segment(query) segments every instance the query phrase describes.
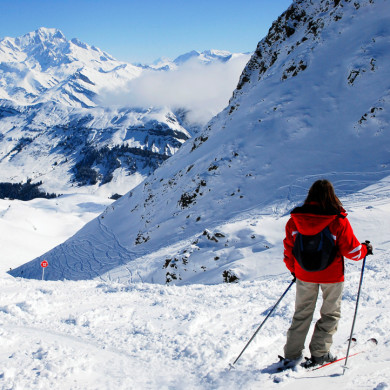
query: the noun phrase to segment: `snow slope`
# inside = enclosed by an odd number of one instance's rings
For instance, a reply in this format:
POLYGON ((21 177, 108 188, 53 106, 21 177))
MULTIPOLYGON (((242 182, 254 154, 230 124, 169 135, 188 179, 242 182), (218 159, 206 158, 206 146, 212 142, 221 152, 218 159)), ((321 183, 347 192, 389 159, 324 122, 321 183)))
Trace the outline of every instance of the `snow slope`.
POLYGON ((277 246, 280 237, 266 234, 267 230, 282 229, 283 223, 281 219, 294 204, 301 202, 312 182, 317 178, 326 177, 334 183, 337 193, 343 196, 354 193, 389 176, 389 73, 390 53, 387 49, 390 37, 390 8, 387 0, 353 2, 297 1, 273 24, 267 37, 262 40, 244 72, 228 107, 212 121, 202 135, 188 142, 141 185, 107 208, 103 214, 88 224, 70 239, 37 259, 12 271, 11 275, 32 278, 40 278, 39 262, 44 258, 52 264, 46 276, 51 280, 66 279, 74 280, 100 278, 107 280, 187 284, 192 283, 219 283, 232 277, 247 280, 280 272, 282 265, 275 266, 275 259, 280 256, 277 246), (263 214, 272 214, 276 217, 268 222, 263 220, 263 214))
POLYGON ((64 195, 55 199, 44 199, 38 198, 27 202, 16 200, 6 200, 0 199, 0 238, 1 247, 0 272, 4 272, 34 258, 60 244, 74 234, 88 222, 100 214, 113 201, 105 195, 92 194, 74 194, 64 195))
MULTIPOLYGON (((388 167, 388 73, 389 4, 386 0, 326 2, 296 1, 271 29, 243 74, 229 108, 211 123, 208 132, 188 142, 147 180, 118 201, 107 206, 106 211, 63 244, 33 261, 15 269, 13 273, 38 279, 14 278, 3 270, 20 266, 21 259, 3 257, 0 277, 0 388, 45 389, 260 389, 388 389, 390 385, 389 362, 390 304, 389 283, 390 177, 388 167), (289 284, 291 277, 282 262, 282 241, 289 208, 302 201, 312 181, 323 176, 333 180, 358 238, 372 240, 375 254, 367 259, 355 331, 358 343, 354 350, 366 349, 365 340, 375 336, 379 342, 375 350, 351 358, 344 376, 340 364, 309 373, 302 369, 275 375, 269 371, 283 349, 286 334, 294 309, 294 288, 288 293, 275 312, 232 370, 228 368, 289 284), (282 67, 287 58, 298 64, 306 57, 311 61, 293 77, 292 65, 282 67), (94 279, 41 281, 42 272, 38 263, 43 258, 50 260, 45 279, 94 279), (223 283, 223 272, 229 270, 240 279, 238 283, 223 283), (308 19, 294 22, 303 9, 308 19)), ((341 320, 332 351, 341 356, 345 351, 351 327, 362 263, 347 261, 341 320)), ((4 200, 0 205, 0 228, 9 226, 11 214, 19 212, 29 219, 46 245, 53 241, 36 221, 29 203, 11 202, 11 212, 4 200)), ((53 229, 61 229, 61 219, 52 218, 55 203, 62 198, 43 201, 38 219, 52 223, 53 229)), ((63 218, 71 202, 80 204, 80 219, 88 208, 88 202, 77 196, 58 206, 57 210, 63 218)), ((20 243, 32 234, 22 229, 26 221, 20 218, 20 243)), ((8 240, 1 243, 3 253, 11 253, 15 244, 8 240)), ((89 211, 96 213, 107 204, 102 203, 89 211)), ((14 214, 12 219, 17 229, 19 217, 14 214)))
MULTIPOLYGON (((336 365, 314 372, 308 372, 302 369, 281 374, 271 374, 270 369, 283 349, 286 334, 294 309, 294 288, 290 291, 237 363, 234 370, 227 370, 259 325, 290 283, 291 277, 283 267, 277 272, 243 282, 230 284, 176 286, 129 282, 122 284, 112 281, 45 281, 14 278, 1 271, 0 278, 0 388, 5 389, 156 389, 279 389, 326 390, 335 388, 384 390, 390 387, 390 349, 388 338, 390 331, 389 257, 390 183, 389 178, 361 191, 342 198, 356 234, 363 239, 370 238, 374 246, 374 255, 367 258, 355 332, 359 344, 351 351, 366 347, 363 342, 374 336, 380 342, 375 350, 349 359, 349 368, 343 377, 341 365, 336 365)), ((351 327, 362 262, 346 261, 346 280, 339 329, 335 336, 333 351, 341 355, 346 349, 351 327)), ((268 227, 280 223, 280 228, 265 229, 265 238, 269 241, 274 240, 278 257, 273 258, 275 263, 282 263, 283 227, 289 216, 278 218, 271 212, 262 216, 261 222, 268 227)), ((231 226, 231 231, 238 235, 242 230, 242 222, 231 226)), ((232 253, 239 255, 239 248, 232 253)), ((318 310, 314 317, 319 318, 318 310)))
POLYGON ((94 192, 99 191, 101 185, 112 182, 110 187, 103 190, 110 195, 116 192, 123 194, 139 183, 166 159, 175 153, 184 141, 191 137, 173 113, 167 108, 146 109, 136 108, 74 108, 52 102, 30 106, 20 106, 0 101, 0 182, 20 182, 30 178, 34 181, 43 181, 45 191, 59 193, 75 192, 73 186, 88 185, 87 191, 94 192))

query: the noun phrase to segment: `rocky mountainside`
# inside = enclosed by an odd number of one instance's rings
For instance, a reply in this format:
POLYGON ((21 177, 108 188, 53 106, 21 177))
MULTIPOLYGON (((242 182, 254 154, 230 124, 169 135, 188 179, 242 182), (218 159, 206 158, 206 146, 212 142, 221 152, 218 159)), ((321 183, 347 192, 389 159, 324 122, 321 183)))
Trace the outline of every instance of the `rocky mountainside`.
POLYGON ((228 107, 210 122, 206 130, 196 138, 187 142, 143 183, 113 204, 100 216, 92 221, 66 242, 40 257, 12 271, 11 275, 40 278, 39 262, 44 258, 52 265, 46 274, 49 279, 79 279, 98 278, 125 281, 139 280, 162 283, 216 283, 224 281, 249 280, 262 275, 271 275, 280 254, 274 251, 275 241, 281 238, 273 232, 284 229, 277 222, 292 206, 301 201, 311 183, 316 179, 326 177, 333 182, 339 195, 364 197, 364 188, 389 176, 389 126, 390 54, 388 47, 390 36, 390 9, 388 0, 348 0, 328 1, 296 0, 273 24, 268 34, 260 43, 243 73, 228 107))
POLYGON ((180 124, 174 114, 167 109, 133 109, 75 108, 56 103, 44 103, 27 106, 19 106, 3 100, 0 104, 0 180, 4 182, 24 181, 28 178, 42 182, 46 191, 63 193, 72 190, 72 186, 89 186, 91 190, 113 181, 111 191, 127 191, 151 173, 164 161, 175 153, 184 141, 190 138, 190 134, 180 124))

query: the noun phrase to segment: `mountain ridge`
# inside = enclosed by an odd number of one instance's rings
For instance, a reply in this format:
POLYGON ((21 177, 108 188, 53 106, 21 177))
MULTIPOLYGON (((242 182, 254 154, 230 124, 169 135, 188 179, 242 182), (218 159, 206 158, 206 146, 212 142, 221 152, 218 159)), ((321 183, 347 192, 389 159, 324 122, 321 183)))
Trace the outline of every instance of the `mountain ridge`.
MULTIPOLYGON (((28 178, 41 181, 46 191, 64 193, 72 191, 72 186, 90 186, 92 190, 96 190, 102 185, 111 181, 115 175, 117 181, 122 181, 129 175, 134 175, 137 184, 167 158, 174 154, 185 140, 191 135, 181 126, 174 114, 167 109, 128 109, 81 108, 67 107, 57 103, 40 103, 34 106, 19 106, 8 102, 0 102, 1 131, 9 136, 1 138, 0 151, 1 182, 24 181, 28 178)), ((123 184, 120 191, 128 190, 123 184)))
POLYGON ((332 2, 323 0, 314 6, 309 0, 300 0, 295 2, 275 23, 258 47, 268 47, 263 53, 264 70, 258 52, 253 55, 227 108, 213 119, 202 134, 187 142, 143 183, 120 199, 63 244, 31 262, 10 273, 15 276, 39 277, 36 264, 44 257, 53 263, 48 279, 78 279, 99 278, 126 282, 143 281, 158 283, 219 283, 233 279, 248 280, 270 274, 275 266, 275 237, 268 237, 264 230, 268 224, 278 225, 280 218, 303 197, 313 180, 325 177, 331 180, 340 196, 356 193, 389 176, 388 125, 390 121, 388 87, 390 58, 385 46, 390 34, 390 11, 385 0, 368 0, 332 2), (295 15, 301 15, 304 10, 306 19, 294 24, 295 15), (272 222, 261 222, 269 215, 273 216, 272 222), (230 229, 232 224, 240 227, 239 231, 230 229))
MULTIPOLYGON (((46 191, 58 193, 66 193, 73 189, 81 190, 80 186, 89 187, 88 191, 103 191, 102 187, 114 180, 107 192, 124 193, 140 182, 167 158, 173 155, 185 140, 191 137, 202 125, 188 121, 188 110, 176 106, 174 110, 167 107, 129 106, 122 102, 118 105, 103 102, 101 96, 123 89, 125 94, 128 83, 142 75, 146 68, 119 61, 108 54, 75 38, 68 40, 60 30, 52 28, 40 28, 21 37, 0 39, 0 147, 0 181, 12 183, 24 182, 28 179, 41 180, 46 191)), ((213 61, 218 61, 218 52, 209 51, 214 54, 213 61)), ((151 70, 158 73, 158 69, 151 70)))

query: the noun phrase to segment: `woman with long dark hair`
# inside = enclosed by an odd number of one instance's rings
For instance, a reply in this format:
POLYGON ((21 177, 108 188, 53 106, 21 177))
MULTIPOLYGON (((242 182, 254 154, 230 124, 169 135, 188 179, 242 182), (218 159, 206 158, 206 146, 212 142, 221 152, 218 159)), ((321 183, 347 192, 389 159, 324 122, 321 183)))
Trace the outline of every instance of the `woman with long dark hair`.
POLYGON ((303 205, 294 209, 289 220, 286 225, 286 236, 284 240, 284 261, 288 269, 296 278, 296 294, 295 311, 290 328, 287 333, 287 341, 284 348, 284 358, 281 358, 281 368, 288 368, 296 365, 301 361, 306 337, 313 317, 319 291, 321 289, 323 301, 320 312, 321 316, 316 323, 309 347, 312 356, 302 365, 307 368, 335 360, 330 350, 334 333, 336 332, 340 316, 341 301, 344 282, 344 257, 354 260, 361 260, 368 254, 372 254, 372 246, 368 243, 361 244, 356 238, 340 201, 336 195, 332 184, 327 180, 317 180, 311 187, 303 205))

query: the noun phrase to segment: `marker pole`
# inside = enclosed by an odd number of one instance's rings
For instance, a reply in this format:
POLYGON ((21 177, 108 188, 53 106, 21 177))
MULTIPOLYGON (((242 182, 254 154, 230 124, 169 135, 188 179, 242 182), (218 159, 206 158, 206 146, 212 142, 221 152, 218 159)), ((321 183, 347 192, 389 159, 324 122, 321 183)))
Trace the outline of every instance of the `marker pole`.
POLYGON ((45 269, 48 265, 48 262, 45 260, 43 260, 40 264, 42 268, 42 282, 44 279, 44 273, 45 269))

